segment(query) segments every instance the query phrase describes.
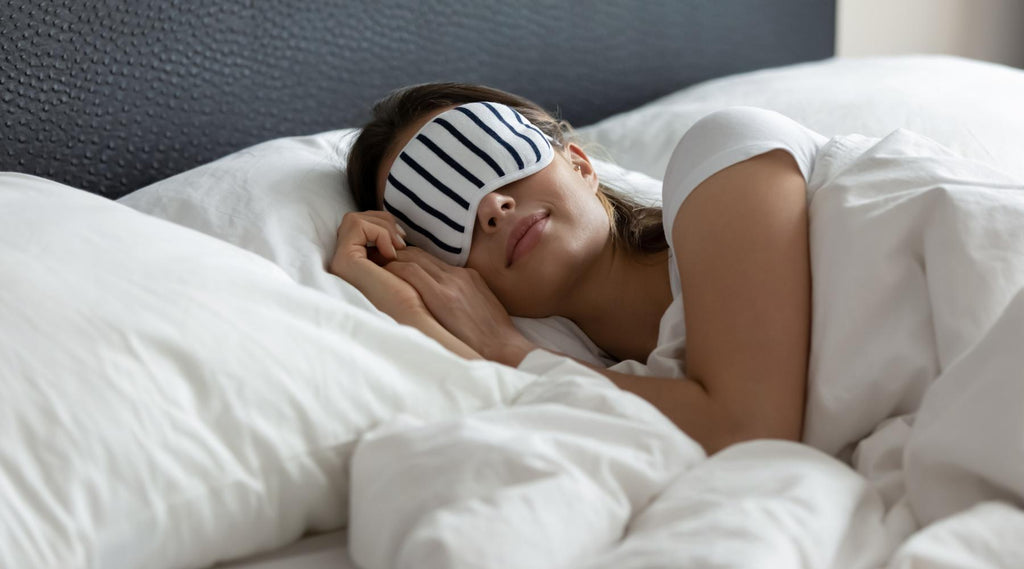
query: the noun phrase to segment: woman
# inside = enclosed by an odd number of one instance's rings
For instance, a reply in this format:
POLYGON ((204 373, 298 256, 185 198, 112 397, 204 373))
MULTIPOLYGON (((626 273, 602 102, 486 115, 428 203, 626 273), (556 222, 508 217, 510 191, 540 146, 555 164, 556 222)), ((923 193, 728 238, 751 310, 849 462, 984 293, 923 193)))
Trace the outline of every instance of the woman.
POLYGON ((489 88, 458 84, 428 84, 402 90, 379 102, 348 157, 348 179, 361 213, 347 213, 339 229, 337 249, 329 269, 361 290, 379 308, 400 322, 417 328, 460 355, 518 366, 536 347, 517 331, 509 316, 541 317, 559 314, 572 320, 602 349, 620 359, 668 358, 683 368, 681 345, 685 336, 685 377, 655 377, 597 369, 621 388, 645 398, 711 453, 735 442, 757 438, 801 438, 810 334, 810 280, 806 184, 814 154, 826 140, 777 114, 750 108, 717 112, 694 125, 677 147, 665 177, 663 212, 636 204, 602 186, 585 151, 571 139, 569 127, 524 98, 489 88))

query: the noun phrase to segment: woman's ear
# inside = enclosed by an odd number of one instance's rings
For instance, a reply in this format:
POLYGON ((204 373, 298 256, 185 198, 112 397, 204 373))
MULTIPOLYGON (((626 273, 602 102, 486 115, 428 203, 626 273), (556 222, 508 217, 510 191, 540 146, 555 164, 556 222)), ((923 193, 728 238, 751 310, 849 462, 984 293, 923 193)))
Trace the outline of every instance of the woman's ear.
POLYGON ((596 172, 585 151, 578 145, 574 143, 569 143, 566 147, 569 160, 575 172, 579 174, 587 182, 589 187, 596 193, 599 189, 599 180, 596 172))

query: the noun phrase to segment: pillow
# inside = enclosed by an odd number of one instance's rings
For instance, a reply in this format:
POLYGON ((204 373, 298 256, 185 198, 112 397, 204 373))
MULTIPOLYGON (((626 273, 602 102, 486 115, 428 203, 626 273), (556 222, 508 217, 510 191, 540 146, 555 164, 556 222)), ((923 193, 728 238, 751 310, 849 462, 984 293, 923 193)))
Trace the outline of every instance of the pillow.
POLYGON ((933 139, 966 157, 981 160, 1015 177, 1024 179, 1024 113, 1020 111, 1024 93, 1024 70, 949 56, 905 56, 857 59, 833 59, 740 74, 704 82, 579 130, 584 139, 602 146, 624 167, 661 179, 676 143, 697 120, 715 110, 738 105, 756 106, 777 111, 826 136, 856 133, 880 138, 901 126, 933 139))
MULTIPOLYGON (((296 281, 383 317, 357 290, 325 270, 334 252, 337 229, 344 214, 355 209, 345 178, 344 164, 348 149, 358 132, 355 128, 307 136, 276 139, 242 150, 210 163, 158 182, 121 198, 120 202, 140 211, 192 228, 254 252, 276 263, 296 281)), ((542 319, 514 318, 516 325, 526 336, 542 346, 600 365, 614 364, 574 323, 563 317, 542 319)), ((661 183, 643 174, 631 172, 605 161, 595 160, 595 167, 604 182, 622 191, 634 194, 648 202, 660 203, 661 183)))
MULTIPOLYGON (((0 567, 106 567, 196 567, 284 545, 307 531, 335 530, 346 523, 349 457, 359 434, 402 412, 431 421, 507 403, 537 376, 491 362, 462 360, 411 328, 395 325, 330 296, 295 283, 280 266, 227 243, 93 195, 32 176, 0 173, 0 394, 0 567)), ((282 215, 313 215, 296 210, 282 215)))

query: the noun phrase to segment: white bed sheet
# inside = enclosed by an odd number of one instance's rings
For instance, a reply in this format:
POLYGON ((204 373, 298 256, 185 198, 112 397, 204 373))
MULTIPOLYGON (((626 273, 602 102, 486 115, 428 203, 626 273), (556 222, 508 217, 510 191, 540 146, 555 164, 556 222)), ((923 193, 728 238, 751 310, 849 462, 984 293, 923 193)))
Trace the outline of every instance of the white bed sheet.
POLYGON ((215 565, 219 569, 358 569, 347 553, 347 532, 343 530, 308 537, 272 552, 229 563, 215 565))

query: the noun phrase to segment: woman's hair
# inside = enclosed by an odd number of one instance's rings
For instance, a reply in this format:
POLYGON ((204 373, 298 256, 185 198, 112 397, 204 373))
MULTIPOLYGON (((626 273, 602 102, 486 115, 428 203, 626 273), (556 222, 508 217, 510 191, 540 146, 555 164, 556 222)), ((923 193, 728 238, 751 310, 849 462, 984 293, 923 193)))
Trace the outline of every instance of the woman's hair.
MULTIPOLYGON (((551 138, 562 149, 576 138, 570 123, 556 118, 536 104, 524 98, 499 90, 482 86, 458 83, 429 83, 409 87, 395 91, 376 103, 372 110, 372 119, 366 124, 351 148, 347 163, 347 178, 357 206, 362 211, 377 209, 377 180, 382 161, 389 153, 399 132, 425 114, 447 107, 482 101, 497 102, 513 108, 551 138)), ((651 253, 669 248, 663 230, 661 208, 643 205, 631 196, 602 184, 598 195, 609 216, 614 244, 631 253, 651 253)))

